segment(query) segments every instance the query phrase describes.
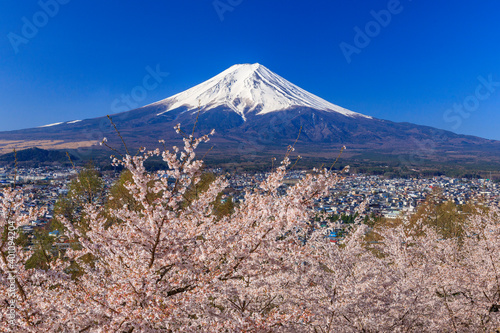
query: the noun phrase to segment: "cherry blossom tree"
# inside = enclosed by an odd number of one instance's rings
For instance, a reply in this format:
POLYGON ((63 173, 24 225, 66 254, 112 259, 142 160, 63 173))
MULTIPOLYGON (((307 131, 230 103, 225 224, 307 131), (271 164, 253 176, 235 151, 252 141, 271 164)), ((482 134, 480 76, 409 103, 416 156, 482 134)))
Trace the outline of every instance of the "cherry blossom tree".
POLYGON ((203 141, 208 141, 208 136, 196 139, 191 136, 184 139, 184 151, 174 147, 172 151, 143 151, 142 155, 113 160, 115 164, 121 164, 131 172, 133 181, 125 186, 140 204, 138 210, 131 210, 126 207, 111 210, 110 214, 121 222, 106 228, 106 219, 96 207, 88 206, 89 230, 83 235, 66 220, 66 228, 82 243, 83 251, 68 251, 67 255, 87 272, 77 280, 78 288, 87 300, 78 311, 82 325, 94 325, 106 331, 122 330, 127 331, 195 330, 230 331, 282 329, 308 323, 313 313, 308 310, 304 300, 310 293, 307 289, 318 266, 316 261, 319 256, 311 247, 305 247, 291 231, 300 229, 306 232, 315 213, 313 207, 314 199, 328 194, 328 189, 339 180, 339 176, 327 170, 317 170, 281 195, 279 190, 289 162, 288 154, 280 166, 256 189, 247 191, 244 201, 230 215, 217 219, 212 210, 217 196, 229 183, 222 177, 218 178, 200 195, 187 206, 183 205, 185 192, 200 180, 202 162, 195 159, 194 149, 203 141), (150 174, 144 167, 144 161, 151 156, 161 156, 170 168, 166 171, 150 174), (79 258, 88 253, 95 259, 90 263, 84 263, 79 258))
POLYGON ((464 225, 465 237, 444 239, 436 230, 422 223, 407 223, 380 230, 381 241, 376 245, 365 243, 366 226, 357 221, 340 244, 330 242, 316 220, 315 200, 328 195, 329 189, 342 179, 341 175, 326 169, 315 169, 293 186, 283 187, 283 181, 290 164, 291 146, 280 166, 256 187, 247 189, 243 200, 228 214, 222 216, 214 213, 216 202, 229 182, 223 177, 218 177, 201 193, 187 200, 188 192, 202 179, 203 161, 195 159, 195 149, 210 137, 196 138, 185 136, 183 149, 141 151, 139 155, 113 159, 113 164, 126 167, 131 176, 125 187, 136 203, 110 208, 88 204, 85 209, 87 228, 80 228, 60 216, 69 236, 78 241, 81 247, 67 250, 64 260, 52 260, 46 270, 26 269, 23 264, 30 253, 15 247, 16 255, 12 262, 8 258, 11 245, 10 224, 18 226, 36 218, 37 210, 23 215, 23 198, 19 191, 5 190, 0 198, 2 242, 1 247, 2 257, 0 277, 2 330, 20 332, 356 332, 495 331, 500 325, 499 311, 500 297, 499 253, 500 245, 499 210, 492 207, 488 213, 472 215, 464 225), (161 158, 169 166, 166 171, 148 172, 143 163, 152 156, 161 158), (79 267, 82 273, 72 277, 66 273, 70 263, 79 267), (11 305, 15 300, 15 319, 9 323, 11 305))
MULTIPOLYGON (((339 303, 336 312, 332 312, 333 325, 328 324, 333 331, 358 332, 388 331, 435 332, 441 331, 464 332, 494 332, 500 328, 499 304, 500 300, 500 277, 498 268, 500 264, 500 210, 496 207, 492 207, 487 213, 477 213, 468 218, 464 227, 465 237, 452 237, 444 239, 438 229, 421 223, 414 224, 407 221, 397 227, 380 230, 383 241, 371 251, 361 250, 348 275, 343 280, 350 288, 339 303)), ((325 280, 328 286, 332 283, 325 280)))
POLYGON ((24 250, 16 244, 18 226, 29 224, 44 213, 39 209, 27 208, 25 204, 25 197, 20 190, 8 188, 1 191, 0 200, 0 233, 1 237, 0 246, 0 301, 2 305, 0 309, 0 332, 35 332, 64 330, 72 325, 67 326, 72 302, 70 293, 72 282, 67 274, 63 272, 66 264, 58 259, 48 263, 49 269, 45 270, 37 269, 25 269, 25 263, 34 252, 24 250))

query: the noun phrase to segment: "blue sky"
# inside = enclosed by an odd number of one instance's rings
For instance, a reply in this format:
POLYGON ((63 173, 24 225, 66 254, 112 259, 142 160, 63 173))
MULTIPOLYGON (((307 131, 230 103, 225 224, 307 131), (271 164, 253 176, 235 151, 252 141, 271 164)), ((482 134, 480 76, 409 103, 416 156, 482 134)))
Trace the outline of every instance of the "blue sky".
POLYGON ((394 121, 405 121, 500 140, 500 30, 498 18, 500 2, 494 0, 445 2, 417 0, 366 1, 354 0, 345 1, 193 0, 174 1, 160 0, 127 1, 65 0, 18 1, 0 0, 0 131, 39 126, 50 123, 102 116, 116 111, 116 101, 141 86, 150 69, 163 73, 159 81, 144 95, 136 96, 136 104, 144 105, 173 95, 207 79, 236 63, 260 63, 299 86, 331 102, 360 113, 394 121))

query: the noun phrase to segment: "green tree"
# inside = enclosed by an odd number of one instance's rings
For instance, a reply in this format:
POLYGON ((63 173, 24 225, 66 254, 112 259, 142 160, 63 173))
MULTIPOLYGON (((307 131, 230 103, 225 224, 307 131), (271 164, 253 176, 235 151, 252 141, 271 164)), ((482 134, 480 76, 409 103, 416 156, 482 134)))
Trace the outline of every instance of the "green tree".
POLYGON ((68 193, 57 201, 54 208, 54 218, 51 223, 50 229, 63 231, 62 223, 59 221, 59 217, 62 216, 72 223, 77 228, 81 228, 84 232, 87 228, 86 215, 84 211, 85 205, 90 204, 99 205, 103 204, 106 192, 105 185, 100 172, 94 168, 93 164, 89 164, 78 174, 79 175, 68 184, 68 193))
MULTIPOLYGON (((184 195, 184 206, 187 207, 203 193, 208 190, 211 183, 216 180, 216 176, 212 173, 202 173, 200 180, 197 184, 193 184, 186 192, 184 195)), ((227 196, 220 192, 216 199, 213 203, 213 209, 214 213, 218 220, 219 220, 223 217, 232 213, 234 209, 234 204, 231 196, 227 196)))
POLYGON ((44 269, 48 269, 47 263, 53 259, 54 253, 51 251, 54 240, 46 231, 41 231, 39 232, 34 232, 33 243, 33 253, 31 257, 26 261, 26 268, 31 269, 31 268, 44 269))
MULTIPOLYGON (((105 187, 100 173, 89 163, 78 175, 78 176, 69 183, 67 195, 60 197, 56 203, 54 209, 54 217, 47 228, 34 233, 32 241, 34 254, 26 261, 26 268, 34 268, 45 269, 49 261, 61 254, 59 250, 53 246, 59 238, 49 235, 50 231, 58 230, 61 236, 65 229, 59 219, 61 215, 76 226, 75 227, 85 231, 88 227, 84 210, 85 204, 101 204, 105 195, 105 187)), ((30 239, 25 236, 18 239, 19 244, 25 246, 30 243, 30 239)))
POLYGON ((412 225, 420 221, 424 224, 434 227, 443 238, 456 238, 461 239, 464 234, 464 226, 466 218, 466 214, 462 211, 462 207, 455 204, 454 202, 445 200, 442 194, 442 190, 436 187, 428 196, 424 202, 419 206, 416 212, 412 217, 410 221, 412 225))

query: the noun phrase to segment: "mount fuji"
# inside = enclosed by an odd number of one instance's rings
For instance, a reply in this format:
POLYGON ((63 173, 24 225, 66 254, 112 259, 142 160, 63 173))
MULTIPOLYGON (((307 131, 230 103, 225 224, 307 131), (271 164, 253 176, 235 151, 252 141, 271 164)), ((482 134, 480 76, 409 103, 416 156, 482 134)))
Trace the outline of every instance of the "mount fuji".
POLYGON ((372 118, 361 114, 344 109, 306 91, 274 73, 261 64, 247 64, 235 65, 216 76, 190 89, 168 98, 150 105, 150 106, 163 105, 167 109, 157 115, 161 115, 167 112, 182 107, 186 107, 191 110, 197 109, 200 104, 203 111, 213 109, 220 106, 228 107, 242 117, 245 122, 247 114, 263 115, 268 113, 295 107, 303 107, 326 111, 336 112, 350 117, 357 116, 372 118))
MULTIPOLYGON (((304 90, 259 64, 239 64, 231 67, 210 79, 183 92, 140 108, 112 115, 113 120, 128 145, 134 147, 145 146, 153 149, 161 138, 172 144, 178 144, 180 138, 173 128, 179 122, 184 129, 190 130, 196 122, 197 133, 204 134, 215 128, 216 132, 211 142, 215 146, 211 154, 224 159, 239 158, 250 155, 258 158, 267 155, 280 153, 300 135, 296 148, 303 156, 330 158, 335 155, 343 145, 347 146, 352 156, 396 156, 408 163, 431 161, 446 161, 456 163, 465 163, 481 161, 494 161, 500 163, 500 142, 472 136, 459 135, 451 132, 430 127, 406 123, 399 123, 378 119, 340 107, 304 90)), ((95 151, 102 149, 97 144, 105 137, 117 148, 121 142, 106 116, 98 118, 62 122, 36 128, 0 133, 0 153, 10 152, 15 149, 34 147, 58 149, 85 149, 95 151)))

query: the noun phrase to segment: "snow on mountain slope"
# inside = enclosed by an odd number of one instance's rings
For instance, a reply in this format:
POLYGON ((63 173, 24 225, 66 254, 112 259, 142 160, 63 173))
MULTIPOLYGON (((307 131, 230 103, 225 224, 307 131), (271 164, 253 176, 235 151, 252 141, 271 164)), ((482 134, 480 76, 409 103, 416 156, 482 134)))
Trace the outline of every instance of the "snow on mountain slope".
POLYGON ((48 127, 50 127, 60 125, 64 123, 65 122, 56 122, 58 123, 46 124, 48 125, 39 126, 39 128, 48 127))
POLYGON ((200 104, 203 110, 208 110, 220 106, 227 106, 246 120, 246 114, 253 112, 260 115, 293 107, 308 107, 320 110, 335 112, 348 116, 358 116, 367 118, 371 117, 354 112, 333 104, 304 90, 271 71, 261 64, 239 64, 233 66, 214 77, 192 88, 168 98, 149 105, 165 105, 167 109, 157 115, 185 106, 190 110, 198 108, 200 104))
POLYGON ((59 122, 45 125, 37 127, 39 128, 50 127, 57 126, 63 124, 73 124, 83 121, 81 120, 76 120, 72 121, 64 122, 59 122))

